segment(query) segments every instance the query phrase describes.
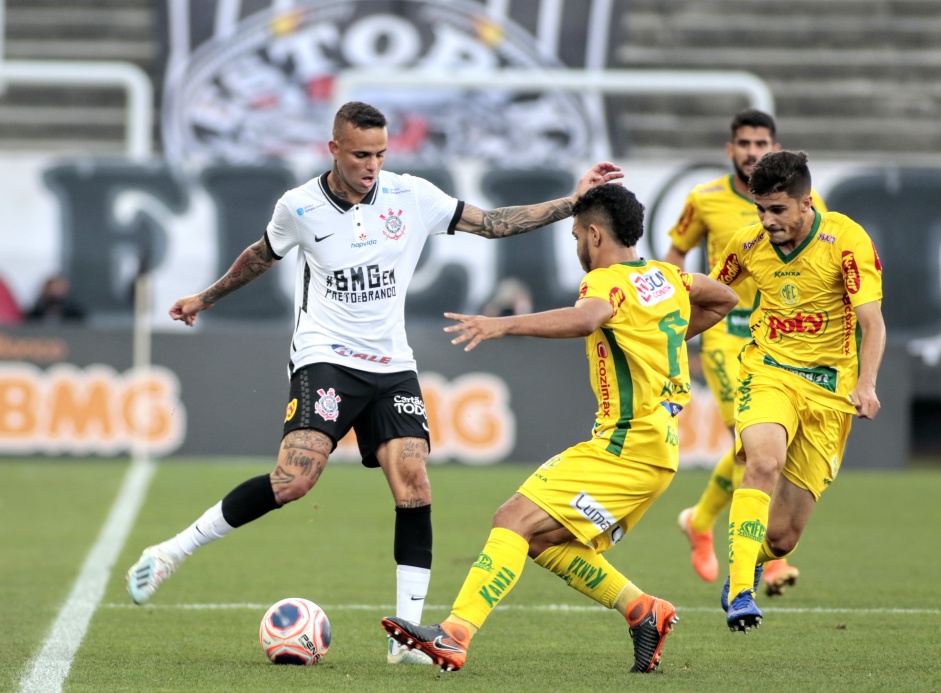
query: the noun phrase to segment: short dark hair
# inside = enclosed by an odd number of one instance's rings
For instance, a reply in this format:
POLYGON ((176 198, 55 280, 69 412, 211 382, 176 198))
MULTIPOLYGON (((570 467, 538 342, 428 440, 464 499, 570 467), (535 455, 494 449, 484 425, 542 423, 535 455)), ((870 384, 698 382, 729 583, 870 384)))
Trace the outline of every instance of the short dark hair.
POLYGON ((733 117, 730 128, 732 141, 734 139, 739 128, 747 126, 752 127, 762 127, 768 129, 771 135, 773 141, 776 135, 776 124, 774 118, 767 113, 756 109, 749 108, 739 112, 733 117))
POLYGON ((607 228, 615 239, 623 245, 629 247, 635 246, 643 235, 644 207, 637 199, 634 193, 619 184, 607 183, 592 188, 579 197, 573 208, 573 217, 578 217, 585 223, 595 223, 607 228))
POLYGON ((749 179, 748 187, 752 195, 766 195, 782 192, 793 198, 801 198, 811 193, 812 183, 808 163, 807 153, 782 150, 765 154, 756 164, 749 179))
POLYGON ((357 129, 386 128, 387 121, 383 113, 376 108, 363 102, 353 101, 345 104, 337 111, 334 122, 333 131, 335 137, 341 125, 347 122, 357 129))

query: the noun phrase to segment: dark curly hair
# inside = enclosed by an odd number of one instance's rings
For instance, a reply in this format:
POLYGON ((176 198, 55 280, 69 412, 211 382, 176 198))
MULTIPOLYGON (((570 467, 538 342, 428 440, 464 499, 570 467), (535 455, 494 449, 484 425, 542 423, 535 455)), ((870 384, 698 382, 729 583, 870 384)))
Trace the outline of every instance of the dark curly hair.
POLYGON ((770 152, 766 154, 757 162, 749 179, 748 187, 752 195, 768 195, 784 191, 789 197, 797 199, 810 194, 812 183, 808 163, 807 153, 782 150, 777 152, 770 152))
POLYGON ((609 183, 591 188, 578 199, 573 208, 573 217, 579 217, 583 223, 590 224, 594 223, 607 229, 616 240, 626 247, 634 247, 643 235, 644 207, 637 199, 635 194, 621 185, 609 183))
POLYGON ((343 104, 336 114, 333 127, 334 136, 335 138, 341 125, 347 123, 358 129, 386 128, 387 120, 381 111, 370 105, 362 102, 354 101, 343 104))

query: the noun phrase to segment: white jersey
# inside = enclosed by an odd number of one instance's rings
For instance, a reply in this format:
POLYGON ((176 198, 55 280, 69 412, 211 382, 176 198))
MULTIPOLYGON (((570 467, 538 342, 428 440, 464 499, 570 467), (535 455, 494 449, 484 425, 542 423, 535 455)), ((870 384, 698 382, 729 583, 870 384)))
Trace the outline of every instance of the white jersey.
POLYGON ((340 199, 329 190, 326 173, 284 194, 278 202, 266 232, 267 243, 279 259, 294 247, 299 247, 295 287, 295 328, 290 351, 289 372, 314 362, 326 362, 373 372, 417 371, 413 353, 407 342, 404 317, 405 295, 428 235, 453 233, 465 205, 422 178, 382 171, 369 194, 357 205, 340 199))

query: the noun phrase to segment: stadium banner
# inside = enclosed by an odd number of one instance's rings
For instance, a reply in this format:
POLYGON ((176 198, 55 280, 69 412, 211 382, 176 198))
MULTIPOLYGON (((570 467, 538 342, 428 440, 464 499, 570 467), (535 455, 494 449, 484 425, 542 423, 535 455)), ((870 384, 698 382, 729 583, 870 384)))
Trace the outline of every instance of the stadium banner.
MULTIPOLYGON (((613 48, 623 42, 631 2, 627 0, 415 0, 177 0, 156 4, 160 17, 157 39, 167 60, 156 81, 161 85, 162 138, 166 155, 173 164, 215 162, 256 163, 274 158, 302 165, 326 159, 335 106, 334 91, 337 76, 344 72, 417 69, 467 73, 507 69, 604 69, 614 63, 613 48)), ((356 91, 352 97, 374 104, 389 116, 390 157, 412 163, 439 164, 457 157, 504 159, 507 151, 533 164, 588 158, 611 158, 607 122, 616 123, 615 113, 605 114, 602 97, 566 91, 437 88, 424 84, 390 88, 378 83, 356 91)))
MULTIPOLYGON (((203 289, 222 275, 245 247, 262 237, 277 199, 287 189, 320 171, 300 172, 280 166, 217 166, 185 170, 159 162, 142 165, 120 161, 64 160, 4 153, 0 158, 0 205, 6 230, 0 261, 0 277, 24 312, 33 304, 45 279, 61 272, 71 279, 72 298, 86 309, 92 326, 128 326, 132 316, 132 283, 143 266, 151 273, 154 297, 153 328, 159 331, 186 329, 166 312, 176 299, 203 289)), ((884 311, 889 333, 904 339, 941 334, 941 195, 941 168, 912 169, 833 162, 812 162, 814 183, 831 210, 842 212, 861 223, 877 245, 884 268, 884 311)), ((430 238, 407 294, 408 317, 436 319, 445 311, 479 312, 505 278, 516 278, 531 290, 535 310, 572 305, 583 273, 574 251, 570 220, 518 237, 491 242, 465 233, 430 238)), ((560 168, 517 170, 494 168, 479 160, 458 160, 448 167, 418 171, 464 201, 486 208, 544 200, 568 194, 591 161, 560 168)), ((728 173, 725 162, 626 161, 624 182, 647 207, 647 225, 639 249, 644 257, 661 258, 669 247, 668 231, 678 218, 686 195, 694 185, 728 173)), ((289 256, 270 272, 199 318, 203 326, 222 326, 245 321, 277 327, 291 324, 294 260, 289 256)), ((702 254, 693 250, 687 268, 703 268, 702 254)))
MULTIPOLYGON (((274 457, 279 444, 288 395, 287 359, 290 332, 283 328, 245 326, 155 334, 152 367, 137 371, 132 365, 132 332, 126 328, 22 327, 0 330, 0 456, 126 456, 140 444, 158 457, 274 457)), ((439 321, 409 322, 408 330, 417 360, 431 436, 431 462, 457 461, 469 464, 492 464, 507 461, 537 463, 590 436, 596 402, 590 390, 583 340, 550 340, 511 338, 485 343, 469 353, 451 344, 439 321)), ((873 422, 856 422, 847 456, 855 467, 902 467, 908 459, 911 378, 904 348, 889 351, 880 380, 881 415, 873 422)), ((712 464, 732 443, 709 391, 696 380, 691 403, 678 415, 682 467, 712 464)), ((346 461, 360 460, 353 436, 341 441, 332 459, 346 461)), ((339 347, 354 366, 358 353, 339 347)))

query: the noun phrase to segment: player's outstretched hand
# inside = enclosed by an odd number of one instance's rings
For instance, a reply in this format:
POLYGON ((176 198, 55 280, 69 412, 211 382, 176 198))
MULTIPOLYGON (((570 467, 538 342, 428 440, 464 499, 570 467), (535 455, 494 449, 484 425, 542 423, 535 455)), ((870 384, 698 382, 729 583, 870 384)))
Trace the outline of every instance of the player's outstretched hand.
POLYGON ((599 185, 611 182, 616 182, 621 185, 620 180, 624 175, 621 168, 612 162, 599 162, 580 179, 573 199, 576 200, 589 189, 599 185))
POLYGON ((476 347, 481 341, 502 338, 506 333, 505 326, 506 320, 502 318, 491 318, 479 315, 473 316, 447 312, 443 315, 450 320, 454 320, 457 324, 445 327, 444 331, 448 333, 462 333, 450 341, 456 345, 466 343, 463 351, 469 351, 476 347))
POLYGON ((210 307, 213 304, 207 304, 196 294, 179 299, 171 308, 169 312, 172 319, 182 321, 188 326, 193 327, 198 313, 210 307))
POLYGON ((850 395, 850 401, 854 404, 859 418, 868 419, 874 419, 881 406, 873 387, 858 383, 856 388, 850 395))

